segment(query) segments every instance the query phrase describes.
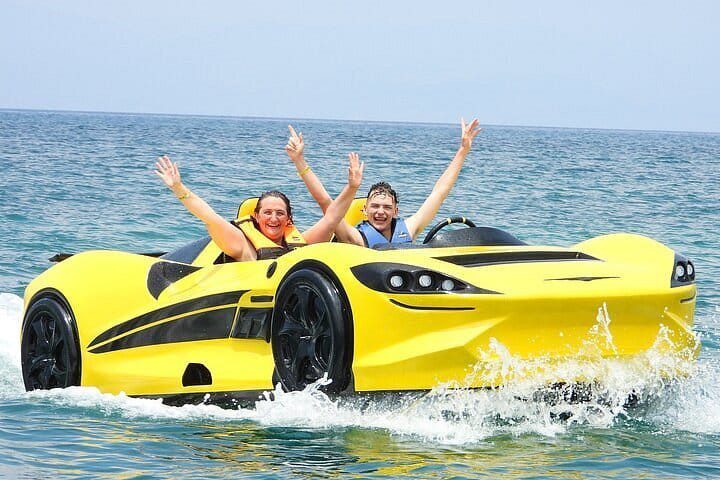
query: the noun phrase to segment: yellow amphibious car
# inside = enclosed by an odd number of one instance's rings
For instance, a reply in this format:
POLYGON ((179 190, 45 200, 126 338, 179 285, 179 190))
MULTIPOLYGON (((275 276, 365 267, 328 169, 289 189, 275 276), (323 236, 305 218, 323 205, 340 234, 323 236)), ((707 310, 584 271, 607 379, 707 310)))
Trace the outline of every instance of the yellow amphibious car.
MULTIPOLYGON (((696 290, 693 263, 657 241, 631 233, 600 236, 566 248, 527 245, 511 235, 495 228, 477 228, 459 216, 436 225, 421 244, 374 249, 330 242, 303 247, 274 260, 234 263, 207 237, 158 257, 114 251, 89 251, 66 258, 34 279, 26 289, 21 345, 23 379, 28 390, 80 385, 97 387, 104 392, 163 398, 171 403, 203 398, 253 398, 280 382, 285 390, 301 389, 326 375, 332 380, 325 390, 362 392, 427 390, 443 382, 463 381, 474 365, 487 360, 488 346, 495 340, 519 358, 567 359, 584 353, 589 332, 598 323, 598 310, 606 311, 610 321, 604 325, 613 341, 599 344, 601 356, 629 359, 652 348, 662 328, 675 337, 675 349, 690 349, 696 290), (469 223, 471 227, 437 232, 456 221, 469 223)), ((498 380, 477 375, 467 387, 495 386, 498 380)), ((238 217, 252 209, 252 202, 241 205, 238 217)), ((357 215, 362 206, 356 203, 349 215, 357 215)))

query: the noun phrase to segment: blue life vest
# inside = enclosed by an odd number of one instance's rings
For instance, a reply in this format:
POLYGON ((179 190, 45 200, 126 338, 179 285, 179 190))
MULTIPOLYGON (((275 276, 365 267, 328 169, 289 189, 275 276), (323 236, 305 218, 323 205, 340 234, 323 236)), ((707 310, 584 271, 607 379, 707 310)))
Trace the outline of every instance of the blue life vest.
POLYGON ((370 222, 364 221, 356 227, 360 232, 367 247, 373 248, 377 245, 391 243, 396 244, 412 242, 412 238, 403 219, 392 219, 391 229, 392 235, 390 241, 369 223, 370 222))

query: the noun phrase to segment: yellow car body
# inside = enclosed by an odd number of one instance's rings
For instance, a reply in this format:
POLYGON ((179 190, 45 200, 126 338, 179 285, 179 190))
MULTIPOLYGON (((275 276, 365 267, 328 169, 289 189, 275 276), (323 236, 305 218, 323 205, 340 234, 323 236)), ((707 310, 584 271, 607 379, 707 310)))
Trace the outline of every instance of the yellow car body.
MULTIPOLYGON (((23 343, 34 354, 23 353, 23 369, 27 389, 67 386, 28 382, 28 372, 40 363, 57 361, 56 369, 77 367, 77 376, 61 381, 98 388, 103 392, 185 399, 205 395, 255 396, 280 381, 289 389, 302 387, 328 365, 294 365, 292 359, 278 360, 272 324, 283 311, 301 308, 300 293, 316 287, 290 287, 284 282, 298 271, 312 270, 327 280, 331 294, 339 296, 343 334, 308 345, 309 334, 287 333, 301 339, 286 349, 286 356, 302 348, 326 349, 325 363, 339 342, 344 342, 347 375, 335 387, 361 392, 427 390, 447 381, 465 387, 496 386, 503 381, 491 373, 467 376, 479 363, 493 361, 492 342, 502 344, 515 358, 560 360, 588 355, 588 339, 599 332, 606 337, 594 344, 594 354, 607 358, 631 358, 652 348, 663 329, 673 337, 672 349, 697 352, 692 329, 696 292, 694 275, 677 276, 679 262, 688 270, 688 261, 655 240, 632 234, 614 234, 594 238, 568 248, 515 245, 441 246, 376 250, 339 243, 317 244, 297 249, 275 260, 222 263, 226 258, 209 238, 190 244, 185 251, 159 258, 115 251, 91 251, 75 255, 43 272, 26 287, 23 343), (34 303, 47 296, 67 310, 77 350, 74 360, 53 360, 42 343, 61 330, 57 325, 47 330, 48 320, 36 320, 34 335, 28 325, 38 316, 34 303), (293 308, 277 304, 282 288, 295 301, 293 308), (286 383, 277 371, 278 365, 298 377, 286 383), (426 288, 419 284, 421 275, 430 275, 433 284, 426 288), (405 281, 404 288, 393 288, 393 276, 405 281)), ((324 305, 317 295, 306 302, 322 316, 331 309, 332 297, 324 305)))

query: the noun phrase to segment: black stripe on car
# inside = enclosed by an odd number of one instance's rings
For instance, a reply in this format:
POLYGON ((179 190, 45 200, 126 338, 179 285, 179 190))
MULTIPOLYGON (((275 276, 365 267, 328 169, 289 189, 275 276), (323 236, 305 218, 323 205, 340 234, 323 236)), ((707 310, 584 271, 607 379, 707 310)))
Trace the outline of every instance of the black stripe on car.
POLYGON ((568 261, 602 261, 599 259, 581 252, 565 251, 516 251, 514 252, 495 252, 435 257, 435 259, 467 267, 475 267, 491 265, 518 263, 553 262, 568 261))
POLYGON ((394 299, 390 299, 389 301, 394 304, 401 307, 408 309, 414 310, 431 311, 467 311, 474 310, 476 307, 468 306, 421 306, 405 304, 401 302, 394 299))
POLYGON ((133 330, 162 320, 167 318, 202 309, 234 304, 233 305, 237 304, 240 298, 247 290, 235 291, 205 296, 185 301, 155 310, 114 326, 97 336, 88 346, 88 348, 133 330))
POLYGON ((109 342, 90 350, 90 352, 95 354, 153 345, 228 338, 235 318, 236 306, 232 306, 192 314, 146 328, 109 342))
POLYGON ((545 281, 576 281, 589 282, 597 280, 610 279, 616 279, 621 278, 616 276, 584 276, 580 277, 576 277, 556 278, 545 279, 545 281))

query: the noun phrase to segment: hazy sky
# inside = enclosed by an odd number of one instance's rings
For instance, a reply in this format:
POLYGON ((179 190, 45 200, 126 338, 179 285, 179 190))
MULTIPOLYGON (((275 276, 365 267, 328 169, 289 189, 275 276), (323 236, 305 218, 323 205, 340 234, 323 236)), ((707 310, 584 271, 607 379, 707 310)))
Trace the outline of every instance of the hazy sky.
POLYGON ((709 131, 720 132, 720 1, 481 1, 376 1, 334 2, 150 1, 36 1, 0 0, 0 108, 14 108, 378 120, 453 122, 460 116, 478 116, 483 123, 502 124, 709 131))

